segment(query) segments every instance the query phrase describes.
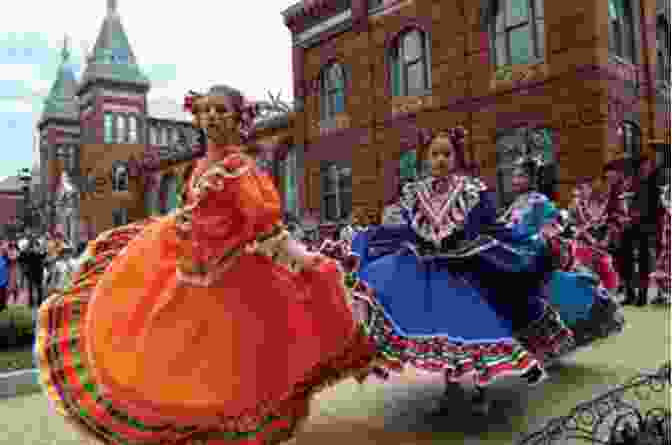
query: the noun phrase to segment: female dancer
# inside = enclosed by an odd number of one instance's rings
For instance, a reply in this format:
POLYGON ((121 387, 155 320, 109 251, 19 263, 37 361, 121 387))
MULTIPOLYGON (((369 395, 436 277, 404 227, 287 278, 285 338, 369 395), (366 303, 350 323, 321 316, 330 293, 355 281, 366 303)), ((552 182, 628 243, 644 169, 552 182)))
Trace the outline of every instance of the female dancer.
MULTIPOLYGON (((547 289, 549 301, 560 314, 562 319, 575 334, 576 346, 583 346, 596 340, 622 331, 624 322, 621 308, 611 297, 599 275, 594 271, 596 264, 581 263, 577 258, 576 252, 580 249, 587 250, 592 248, 561 236, 567 227, 561 213, 546 196, 535 191, 538 185, 543 183, 543 162, 525 153, 519 160, 512 179, 512 189, 519 195, 499 219, 507 226, 530 238, 540 237, 544 242, 543 248, 555 254, 554 263, 557 268, 550 277, 547 289)), ((613 291, 617 286, 618 278, 612 266, 600 269, 609 276, 608 284, 613 291)), ((611 258, 606 253, 590 252, 591 258, 600 258, 598 265, 612 265, 611 258)), ((588 257, 585 252, 579 257, 584 259, 588 257)))
POLYGON ((361 258, 356 297, 368 303, 367 328, 380 351, 376 365, 387 372, 401 370, 405 364, 429 371, 444 373, 447 383, 455 383, 463 376, 472 374, 476 389, 473 406, 479 413, 488 408, 482 389, 502 376, 514 376, 533 385, 542 382, 544 375, 543 360, 562 353, 573 346, 572 334, 542 297, 543 258, 535 251, 517 243, 517 235, 512 231, 496 226, 496 213, 492 197, 481 180, 462 174, 464 166, 464 128, 455 128, 431 138, 429 149, 432 176, 405 186, 400 203, 404 213, 404 224, 374 227, 355 236, 353 249, 361 258))
POLYGON ((270 177, 256 169, 250 150, 250 123, 256 110, 244 103, 241 93, 228 87, 213 87, 208 94, 189 98, 185 104, 193 111, 195 124, 207 131, 207 155, 191 173, 185 204, 167 216, 149 219, 105 232, 87 247, 88 259, 74 276, 70 287, 50 297, 40 310, 41 322, 36 347, 42 382, 56 410, 86 437, 113 445, 212 445, 236 442, 274 444, 288 440, 308 413, 310 398, 322 387, 351 375, 360 377, 366 374, 375 349, 356 323, 347 302, 342 271, 334 261, 305 252, 304 247, 292 241, 281 224, 281 202, 270 177))

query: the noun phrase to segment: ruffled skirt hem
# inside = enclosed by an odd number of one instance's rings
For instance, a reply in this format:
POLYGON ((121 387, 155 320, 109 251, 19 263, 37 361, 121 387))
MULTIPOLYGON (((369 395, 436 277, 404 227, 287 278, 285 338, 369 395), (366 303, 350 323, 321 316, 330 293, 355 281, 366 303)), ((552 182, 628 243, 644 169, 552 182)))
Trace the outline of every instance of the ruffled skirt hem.
POLYGON ((376 362, 377 374, 384 379, 390 372, 401 373, 407 365, 426 371, 444 373, 448 380, 460 380, 468 376, 472 377, 476 386, 485 387, 502 378, 519 377, 524 379, 531 385, 538 384, 545 376, 543 365, 544 361, 563 355, 574 346, 572 332, 564 326, 555 312, 548 306, 542 318, 511 339, 475 344, 460 344, 441 336, 426 337, 419 339, 397 335, 392 321, 375 295, 375 291, 362 281, 358 281, 352 288, 353 299, 366 306, 364 324, 368 334, 376 344, 378 355, 376 362))
POLYGON ((319 390, 353 376, 361 382, 371 370, 374 353, 373 345, 361 329, 357 329, 338 354, 328 357, 318 364, 280 400, 261 402, 254 411, 235 417, 222 418, 218 425, 183 425, 175 424, 153 425, 124 411, 102 396, 99 384, 93 376, 84 349, 86 343, 85 332, 80 328, 84 321, 89 299, 100 277, 115 256, 149 224, 156 220, 151 219, 104 233, 88 247, 89 258, 74 275, 71 286, 60 293, 53 294, 41 307, 35 351, 40 373, 40 382, 56 412, 62 415, 91 442, 119 445, 191 445, 228 442, 270 444, 281 443, 291 438, 301 423, 308 417, 310 401, 319 390))

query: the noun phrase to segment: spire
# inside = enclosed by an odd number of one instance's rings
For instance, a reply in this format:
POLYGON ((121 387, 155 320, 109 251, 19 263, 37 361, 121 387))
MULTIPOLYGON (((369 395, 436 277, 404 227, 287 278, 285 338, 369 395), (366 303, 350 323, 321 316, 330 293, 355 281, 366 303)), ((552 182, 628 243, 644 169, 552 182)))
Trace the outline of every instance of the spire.
POLYGON ((127 36, 122 25, 117 9, 117 0, 107 0, 107 13, 93 49, 87 60, 87 66, 82 77, 81 90, 88 84, 100 80, 109 80, 124 84, 129 84, 149 88, 149 80, 141 71, 138 65, 127 36))
POLYGON ((56 76, 56 78, 46 99, 42 117, 40 123, 52 118, 64 119, 77 121, 79 117, 76 96, 76 91, 77 85, 74 73, 69 62, 70 56, 70 51, 68 45, 68 39, 66 35, 63 42, 63 46, 61 50, 61 61, 56 76))
POLYGON ((68 63, 69 63, 70 55, 70 51, 68 47, 68 37, 69 36, 65 35, 63 45, 62 52, 61 50, 62 62, 63 64, 68 63))

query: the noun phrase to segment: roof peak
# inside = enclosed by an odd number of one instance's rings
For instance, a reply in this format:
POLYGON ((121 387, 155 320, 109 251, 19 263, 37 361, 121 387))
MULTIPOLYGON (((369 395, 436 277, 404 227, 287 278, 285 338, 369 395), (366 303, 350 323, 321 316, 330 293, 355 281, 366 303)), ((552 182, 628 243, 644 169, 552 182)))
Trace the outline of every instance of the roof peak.
POLYGON ((69 62, 70 56, 71 54, 68 45, 69 40, 67 34, 64 36, 63 47, 61 51, 62 65, 64 65, 69 62))
POLYGON ((117 8, 117 0, 107 0, 107 5, 108 15, 112 16, 113 15, 118 15, 117 8))

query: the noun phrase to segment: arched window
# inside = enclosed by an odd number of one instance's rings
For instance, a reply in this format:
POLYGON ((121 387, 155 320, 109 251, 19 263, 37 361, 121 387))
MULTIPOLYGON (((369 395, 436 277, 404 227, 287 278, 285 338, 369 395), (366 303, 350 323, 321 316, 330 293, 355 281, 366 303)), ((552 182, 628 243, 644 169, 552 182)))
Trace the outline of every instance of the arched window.
POLYGON ((125 116, 121 115, 117 115, 116 118, 116 128, 117 132, 116 135, 116 139, 117 143, 124 143, 126 140, 126 127, 125 116))
POLYGON ((543 59, 545 50, 544 15, 544 0, 500 0, 495 3, 496 8, 492 8, 493 15, 490 19, 490 43, 491 53, 494 57, 494 66, 499 67, 508 65, 523 64, 543 59))
POLYGON ((332 63, 322 70, 320 82, 321 86, 321 116, 322 120, 326 120, 333 119, 337 113, 341 113, 345 111, 345 75, 343 67, 337 63, 332 63))
POLYGON ((659 81, 670 82, 671 70, 672 68, 670 64, 670 25, 665 16, 660 14, 657 21, 656 34, 657 62, 657 77, 659 81))
POLYGON ((129 117, 129 121, 128 142, 131 143, 137 143, 138 141, 138 120, 137 116, 131 116, 129 117))
POLYGON ((104 144, 112 144, 114 141, 113 137, 114 131, 114 115, 111 113, 104 113, 104 144))
POLYGON ((117 163, 113 165, 112 176, 112 188, 113 192, 124 192, 128 191, 129 180, 128 173, 128 169, 125 164, 121 163, 117 163))
POLYGON ((634 10, 633 0, 609 0, 608 9, 609 7, 609 50, 611 54, 630 62, 635 63, 636 61, 635 53, 634 10))
POLYGON ((412 29, 398 36, 390 50, 389 61, 391 92, 393 96, 417 96, 425 94, 431 89, 431 81, 430 72, 431 64, 429 58, 430 41, 427 33, 417 29, 412 29))

